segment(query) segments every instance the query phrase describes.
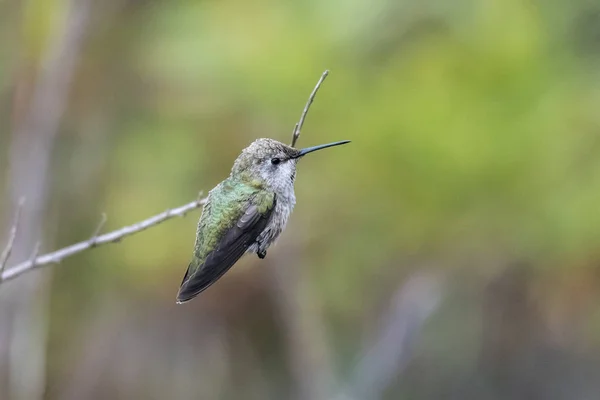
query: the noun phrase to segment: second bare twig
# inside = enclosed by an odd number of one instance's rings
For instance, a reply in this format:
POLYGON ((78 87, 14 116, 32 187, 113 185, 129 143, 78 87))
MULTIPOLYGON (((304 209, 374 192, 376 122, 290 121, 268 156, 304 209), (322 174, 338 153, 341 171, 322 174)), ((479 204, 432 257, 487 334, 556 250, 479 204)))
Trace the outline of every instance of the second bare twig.
POLYGON ((299 138, 306 116, 313 101, 321 85, 329 73, 329 70, 325 70, 316 85, 309 97, 309 98, 302 112, 299 122, 295 125, 292 138, 291 147, 294 147, 298 138, 299 138))
POLYGON ((25 200, 24 198, 21 198, 18 204, 13 223, 11 227, 8 240, 7 245, 1 256, 0 261, 0 277, 3 272, 6 265, 10 257, 18 231, 19 227, 21 211, 23 207, 25 200))
POLYGON ((95 247, 97 243, 98 237, 98 236, 102 230, 107 221, 107 215, 106 213, 102 213, 101 220, 99 223, 92 236, 89 240, 90 244, 90 247, 95 247))

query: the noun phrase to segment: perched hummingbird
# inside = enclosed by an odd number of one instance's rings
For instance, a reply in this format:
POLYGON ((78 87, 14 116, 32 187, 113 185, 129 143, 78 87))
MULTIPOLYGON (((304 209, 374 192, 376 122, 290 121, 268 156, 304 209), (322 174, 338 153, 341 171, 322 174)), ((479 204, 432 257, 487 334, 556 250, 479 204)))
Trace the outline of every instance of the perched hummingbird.
POLYGON ((293 148, 275 140, 262 138, 255 141, 242 151, 235 161, 230 176, 210 191, 198 225, 193 257, 184 276, 177 297, 177 303, 183 303, 192 299, 215 282, 232 267, 237 260, 246 252, 255 253, 262 259, 266 256, 268 247, 274 242, 283 230, 295 204, 294 184, 297 164, 300 158, 311 152, 348 143, 350 141, 342 141, 301 149, 293 148))

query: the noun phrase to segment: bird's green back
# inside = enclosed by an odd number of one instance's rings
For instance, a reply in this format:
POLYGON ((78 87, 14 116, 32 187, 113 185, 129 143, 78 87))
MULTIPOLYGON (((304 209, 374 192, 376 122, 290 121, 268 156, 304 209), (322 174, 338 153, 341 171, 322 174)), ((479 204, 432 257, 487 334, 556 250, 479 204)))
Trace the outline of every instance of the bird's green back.
POLYGON ((203 264, 206 258, 217 246, 227 231, 233 227, 244 213, 250 204, 255 204, 258 208, 260 213, 264 213, 273 206, 274 198, 274 193, 264 188, 259 182, 253 181, 247 182, 238 178, 229 177, 210 191, 207 203, 204 208, 198 226, 193 258, 188 274, 192 273, 203 264))

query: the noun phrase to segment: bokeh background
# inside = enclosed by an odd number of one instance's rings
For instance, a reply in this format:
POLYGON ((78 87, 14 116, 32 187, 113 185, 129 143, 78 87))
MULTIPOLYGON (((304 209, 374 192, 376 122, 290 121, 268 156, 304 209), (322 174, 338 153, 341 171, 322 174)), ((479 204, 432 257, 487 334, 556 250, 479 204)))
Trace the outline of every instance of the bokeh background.
POLYGON ((597 1, 483 0, 255 0, 0 0, 0 248, 4 248, 19 197, 27 197, 10 266, 27 259, 39 241, 43 253, 92 236, 103 212, 107 214, 106 232, 188 202, 226 177, 238 152, 256 138, 269 137, 287 142, 307 98, 324 69, 331 70, 309 114, 298 145, 307 146, 348 138, 353 144, 307 156, 299 166, 296 188, 298 203, 287 229, 265 260, 248 256, 193 302, 177 307, 174 298, 192 251, 198 210, 113 244, 76 255, 60 264, 0 284, 0 398, 5 400, 106 399, 598 399, 600 390, 600 5, 597 1))

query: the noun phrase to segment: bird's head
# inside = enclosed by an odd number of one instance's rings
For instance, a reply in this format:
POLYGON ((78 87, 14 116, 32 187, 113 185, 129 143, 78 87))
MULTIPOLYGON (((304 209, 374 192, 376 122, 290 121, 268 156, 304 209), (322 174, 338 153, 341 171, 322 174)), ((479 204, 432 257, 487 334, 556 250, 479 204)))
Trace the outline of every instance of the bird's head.
POLYGON ((349 143, 349 141, 342 141, 301 149, 297 149, 275 140, 266 138, 262 138, 256 140, 243 150, 236 160, 231 172, 232 176, 251 181, 257 181, 261 184, 266 185, 277 192, 283 190, 293 185, 295 179, 297 163, 301 157, 311 152, 338 145, 349 143))

